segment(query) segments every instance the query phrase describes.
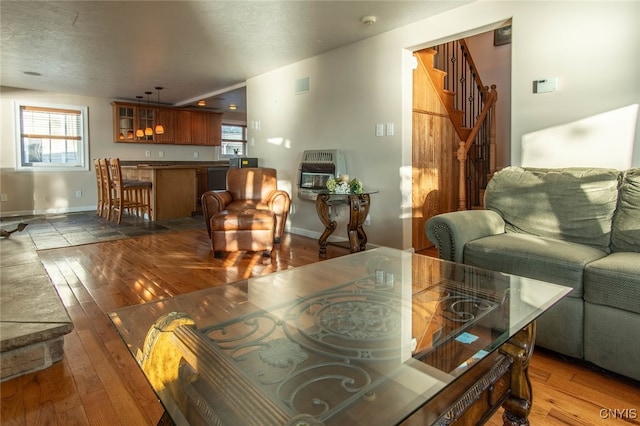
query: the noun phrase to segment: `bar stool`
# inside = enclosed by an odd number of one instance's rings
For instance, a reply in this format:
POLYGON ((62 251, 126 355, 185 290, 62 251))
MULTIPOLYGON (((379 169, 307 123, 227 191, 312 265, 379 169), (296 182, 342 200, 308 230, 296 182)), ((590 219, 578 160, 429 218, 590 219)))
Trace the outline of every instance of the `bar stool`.
POLYGON ((135 213, 138 216, 144 217, 145 210, 148 216, 151 221, 151 193, 152 183, 147 181, 124 180, 122 176, 121 165, 119 158, 113 158, 109 160, 109 166, 112 198, 111 205, 114 212, 117 212, 117 224, 121 223, 123 211, 126 210, 131 214, 135 213))
POLYGON ((108 161, 106 158, 98 159, 98 168, 100 172, 100 187, 102 194, 102 202, 103 204, 101 216, 109 220, 111 216, 112 204, 112 192, 110 175, 108 161))
POLYGON ((94 159, 94 167, 96 175, 97 187, 98 200, 96 214, 102 217, 106 208, 107 208, 105 203, 104 196, 102 179, 101 172, 99 164, 99 159, 94 159))

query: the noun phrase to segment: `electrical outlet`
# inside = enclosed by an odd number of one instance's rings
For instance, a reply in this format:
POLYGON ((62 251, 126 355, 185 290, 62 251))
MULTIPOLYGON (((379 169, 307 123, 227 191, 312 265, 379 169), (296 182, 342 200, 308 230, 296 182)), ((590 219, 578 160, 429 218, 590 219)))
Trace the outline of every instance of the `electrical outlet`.
POLYGON ((365 219, 364 223, 365 224, 363 225, 370 226, 371 222, 371 219, 369 214, 368 213, 365 219))
POLYGON ((159 158, 163 158, 164 157, 164 153, 163 151, 159 151, 158 154, 159 158))
POLYGON ((76 194, 76 198, 81 198, 82 196, 82 192, 81 190, 77 190, 75 196, 76 194))
POLYGON ((198 153, 197 151, 193 153, 193 157, 195 158, 199 158, 199 151, 198 153))
POLYGON ((151 151, 147 150, 145 152, 145 157, 150 157, 151 155, 151 151))
POLYGON ((8 201, 8 197, 7 194, 0 194, 0 200, 1 202, 5 202, 8 201))

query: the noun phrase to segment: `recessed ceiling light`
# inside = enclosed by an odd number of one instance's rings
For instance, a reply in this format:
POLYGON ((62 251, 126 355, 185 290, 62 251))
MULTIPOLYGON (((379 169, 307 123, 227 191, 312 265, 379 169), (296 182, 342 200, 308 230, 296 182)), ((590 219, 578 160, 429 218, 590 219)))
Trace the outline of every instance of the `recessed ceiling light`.
POLYGON ((197 105, 200 106, 206 106, 206 102, 205 100, 201 100, 197 102, 197 105))
POLYGON ((228 108, 230 109, 228 110, 235 110, 237 109, 237 105, 233 104, 230 104, 228 108))
POLYGON ((367 26, 375 24, 377 20, 377 17, 372 15, 366 15, 368 16, 363 16, 361 20, 363 24, 367 25, 367 26))
POLYGON ((41 76, 42 74, 37 72, 27 71, 22 72, 26 75, 35 76, 41 76))

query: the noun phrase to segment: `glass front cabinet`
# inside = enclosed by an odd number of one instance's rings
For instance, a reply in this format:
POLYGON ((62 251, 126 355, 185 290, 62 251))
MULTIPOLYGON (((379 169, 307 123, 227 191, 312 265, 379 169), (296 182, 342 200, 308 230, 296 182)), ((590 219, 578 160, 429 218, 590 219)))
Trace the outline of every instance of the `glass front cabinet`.
POLYGON ((155 114, 154 109, 144 108, 138 108, 137 106, 120 104, 114 104, 114 141, 118 142, 141 143, 153 143, 154 139, 153 135, 154 119, 155 114))
POLYGON ((129 141, 133 142, 135 138, 135 131, 134 124, 136 120, 133 107, 121 106, 115 108, 115 120, 116 125, 115 134, 115 139, 119 142, 129 141))

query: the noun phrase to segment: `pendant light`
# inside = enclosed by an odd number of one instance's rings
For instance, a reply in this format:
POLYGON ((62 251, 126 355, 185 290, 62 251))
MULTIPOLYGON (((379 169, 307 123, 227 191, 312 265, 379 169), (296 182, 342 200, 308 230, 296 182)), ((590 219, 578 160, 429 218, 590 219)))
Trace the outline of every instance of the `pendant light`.
MULTIPOLYGON (((137 138, 141 138, 144 137, 144 131, 140 128, 139 127, 136 131, 136 136, 137 138)), ((138 114, 139 116, 140 106, 140 100, 144 97, 140 96, 136 96, 136 97, 138 100, 138 114)), ((140 119, 138 119, 138 124, 140 121, 140 119)))
MULTIPOLYGON (((144 131, 144 134, 147 136, 152 136, 153 134, 153 129, 149 126, 148 119, 148 114, 147 117, 147 126, 144 131)), ((147 115, 150 108, 150 106, 149 95, 153 93, 149 91, 144 92, 147 96, 147 104, 148 102, 147 115)))
MULTIPOLYGON (((162 124, 158 122, 157 121, 155 128, 155 133, 159 135, 163 134, 164 132, 164 128, 162 124)), ((157 105, 160 106, 160 91, 164 88, 162 87, 156 87, 154 88, 158 91, 157 98, 157 105)))

